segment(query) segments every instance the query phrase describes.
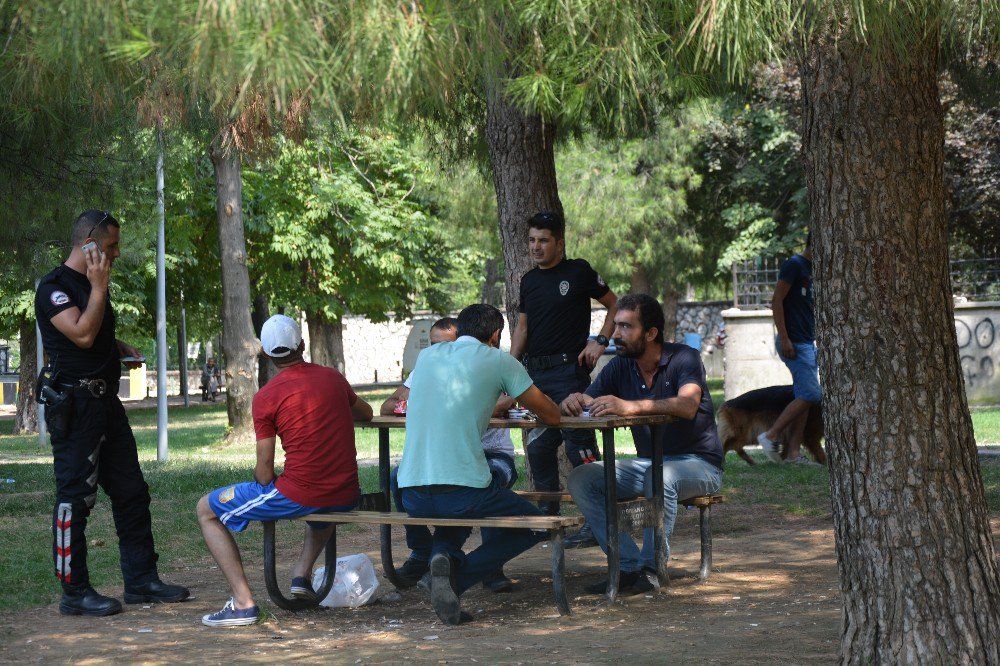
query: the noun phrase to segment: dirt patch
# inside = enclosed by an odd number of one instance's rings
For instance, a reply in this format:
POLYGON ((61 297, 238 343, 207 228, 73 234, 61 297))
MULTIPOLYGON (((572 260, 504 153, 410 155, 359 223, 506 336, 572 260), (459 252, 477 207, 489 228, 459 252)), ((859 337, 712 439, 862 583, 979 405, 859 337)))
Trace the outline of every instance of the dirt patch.
MULTIPOLYGON (((357 610, 329 609, 292 613, 277 609, 265 596, 259 551, 243 553, 259 603, 274 613, 266 623, 247 628, 211 629, 200 625, 200 615, 217 610, 230 595, 221 575, 208 558, 185 567, 163 568, 165 579, 189 586, 195 598, 181 605, 127 606, 124 613, 108 618, 62 617, 55 605, 0 616, 0 662, 170 662, 295 661, 375 664, 408 661, 423 663, 721 663, 828 662, 835 659, 839 640, 840 606, 833 535, 830 521, 792 518, 726 504, 715 511, 717 528, 730 523, 755 524, 750 532, 723 530, 714 539, 715 567, 709 582, 696 580, 699 554, 696 516, 682 514, 672 540, 671 585, 659 593, 628 598, 610 608, 595 607, 600 598, 582 594, 584 585, 604 577, 604 556, 597 548, 567 552, 567 579, 573 615, 560 618, 552 602, 548 548, 538 547, 511 562, 505 570, 517 584, 514 593, 495 595, 477 587, 462 596, 462 605, 476 620, 459 628, 441 625, 420 588, 402 591, 397 601, 383 601, 357 610)), ((377 528, 363 528, 339 538, 340 553, 367 552, 378 565, 377 528)), ((405 553, 400 531, 395 553, 405 553)), ((121 588, 100 590, 120 597, 121 588)))

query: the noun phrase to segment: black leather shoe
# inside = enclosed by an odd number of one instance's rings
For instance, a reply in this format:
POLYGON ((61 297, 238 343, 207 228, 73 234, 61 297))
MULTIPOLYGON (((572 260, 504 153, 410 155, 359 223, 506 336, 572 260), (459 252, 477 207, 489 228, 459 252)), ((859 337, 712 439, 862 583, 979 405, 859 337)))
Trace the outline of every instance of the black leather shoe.
POLYGON ((101 595, 89 586, 77 592, 64 591, 59 607, 60 614, 68 615, 107 616, 122 612, 122 605, 117 599, 101 595))
POLYGON ((599 545, 589 525, 585 523, 577 533, 564 538, 563 545, 564 549, 571 549, 595 547, 599 545))
POLYGON ((454 566, 449 556, 444 553, 438 553, 430 560, 431 590, 431 602, 436 615, 447 625, 458 625, 461 621, 461 612, 459 598, 455 590, 455 577, 454 566))
POLYGON ((513 591, 513 582, 503 573, 502 568, 492 573, 482 580, 483 587, 495 593, 506 593, 513 591))
POLYGON ((396 573, 403 587, 411 587, 418 584, 418 582, 429 570, 429 566, 428 562, 415 559, 411 557, 406 560, 400 567, 396 569, 396 573))
POLYGON ((124 596, 125 602, 129 604, 144 603, 172 603, 186 600, 190 595, 189 590, 185 587, 163 583, 158 578, 144 584, 125 587, 124 596))
MULTIPOLYGON (((656 589, 649 580, 645 573, 641 572, 620 572, 619 581, 619 590, 618 592, 620 596, 629 596, 652 592, 656 589)), ((598 595, 602 595, 606 594, 608 580, 606 579, 597 583, 585 586, 584 590, 587 594, 598 595)))

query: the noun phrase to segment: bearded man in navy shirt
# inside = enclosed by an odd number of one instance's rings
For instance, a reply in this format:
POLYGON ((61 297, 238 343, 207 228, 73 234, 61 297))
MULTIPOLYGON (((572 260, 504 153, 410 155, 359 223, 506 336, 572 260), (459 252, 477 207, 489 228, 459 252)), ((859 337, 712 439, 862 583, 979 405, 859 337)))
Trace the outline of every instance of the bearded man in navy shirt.
MULTIPOLYGON (((614 319, 614 338, 619 355, 608 364, 584 393, 570 394, 560 405, 562 414, 578 417, 587 407, 592 417, 658 415, 667 414, 677 418, 659 429, 663 440, 664 521, 665 554, 669 557, 669 539, 673 529, 679 500, 718 492, 721 488, 723 451, 716 429, 713 406, 706 382, 705 370, 697 351, 685 345, 664 342, 664 315, 659 303, 647 294, 621 296, 614 319)), ((604 475, 603 462, 576 467, 569 476, 568 485, 570 493, 591 526, 602 549, 607 551, 604 475)), ((641 552, 630 534, 620 534, 621 594, 636 594, 654 590, 655 570, 653 529, 645 529, 641 552)), ((620 498, 651 497, 652 481, 652 432, 648 426, 632 427, 637 458, 616 461, 617 494, 620 498)), ((586 587, 587 593, 605 594, 607 580, 586 587)))

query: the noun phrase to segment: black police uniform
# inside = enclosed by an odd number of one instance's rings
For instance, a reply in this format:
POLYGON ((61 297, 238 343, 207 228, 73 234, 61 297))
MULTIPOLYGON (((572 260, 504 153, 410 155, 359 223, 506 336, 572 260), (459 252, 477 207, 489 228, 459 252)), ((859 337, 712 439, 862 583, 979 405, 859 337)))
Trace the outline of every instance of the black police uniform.
POLYGON ((69 396, 65 404, 45 410, 52 443, 57 490, 53 518, 55 572, 67 594, 89 588, 85 531, 88 516, 95 503, 98 484, 109 497, 119 540, 120 560, 126 590, 158 580, 150 512, 150 494, 139 464, 135 440, 122 405, 117 396, 121 369, 115 333, 116 319, 109 298, 105 308, 103 320, 92 347, 84 350, 56 329, 50 319, 73 306, 85 311, 92 287, 87 277, 63 264, 42 278, 35 296, 35 311, 50 369, 57 373, 54 389, 69 396))
MULTIPOLYGON (((537 267, 525 274, 520 285, 520 312, 527 314, 528 326, 524 364, 536 386, 558 404, 570 394, 586 390, 590 383, 589 369, 578 364, 578 356, 587 344, 591 320, 591 299, 600 299, 610 290, 589 263, 582 259, 564 259, 554 266, 544 270, 537 267)), ((555 491, 560 490, 557 449, 564 440, 567 458, 574 467, 600 459, 594 432, 589 430, 557 429, 549 428, 529 443, 526 451, 536 487, 540 490, 555 491)))

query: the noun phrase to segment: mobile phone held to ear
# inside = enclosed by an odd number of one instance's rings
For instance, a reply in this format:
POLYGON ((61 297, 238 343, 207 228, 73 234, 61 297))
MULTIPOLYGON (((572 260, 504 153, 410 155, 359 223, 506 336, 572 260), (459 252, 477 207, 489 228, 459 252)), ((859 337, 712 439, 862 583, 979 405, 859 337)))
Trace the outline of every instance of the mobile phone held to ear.
POLYGON ((96 250, 101 257, 103 254, 98 247, 95 241, 89 241, 82 246, 82 249, 85 253, 91 250, 96 250))

